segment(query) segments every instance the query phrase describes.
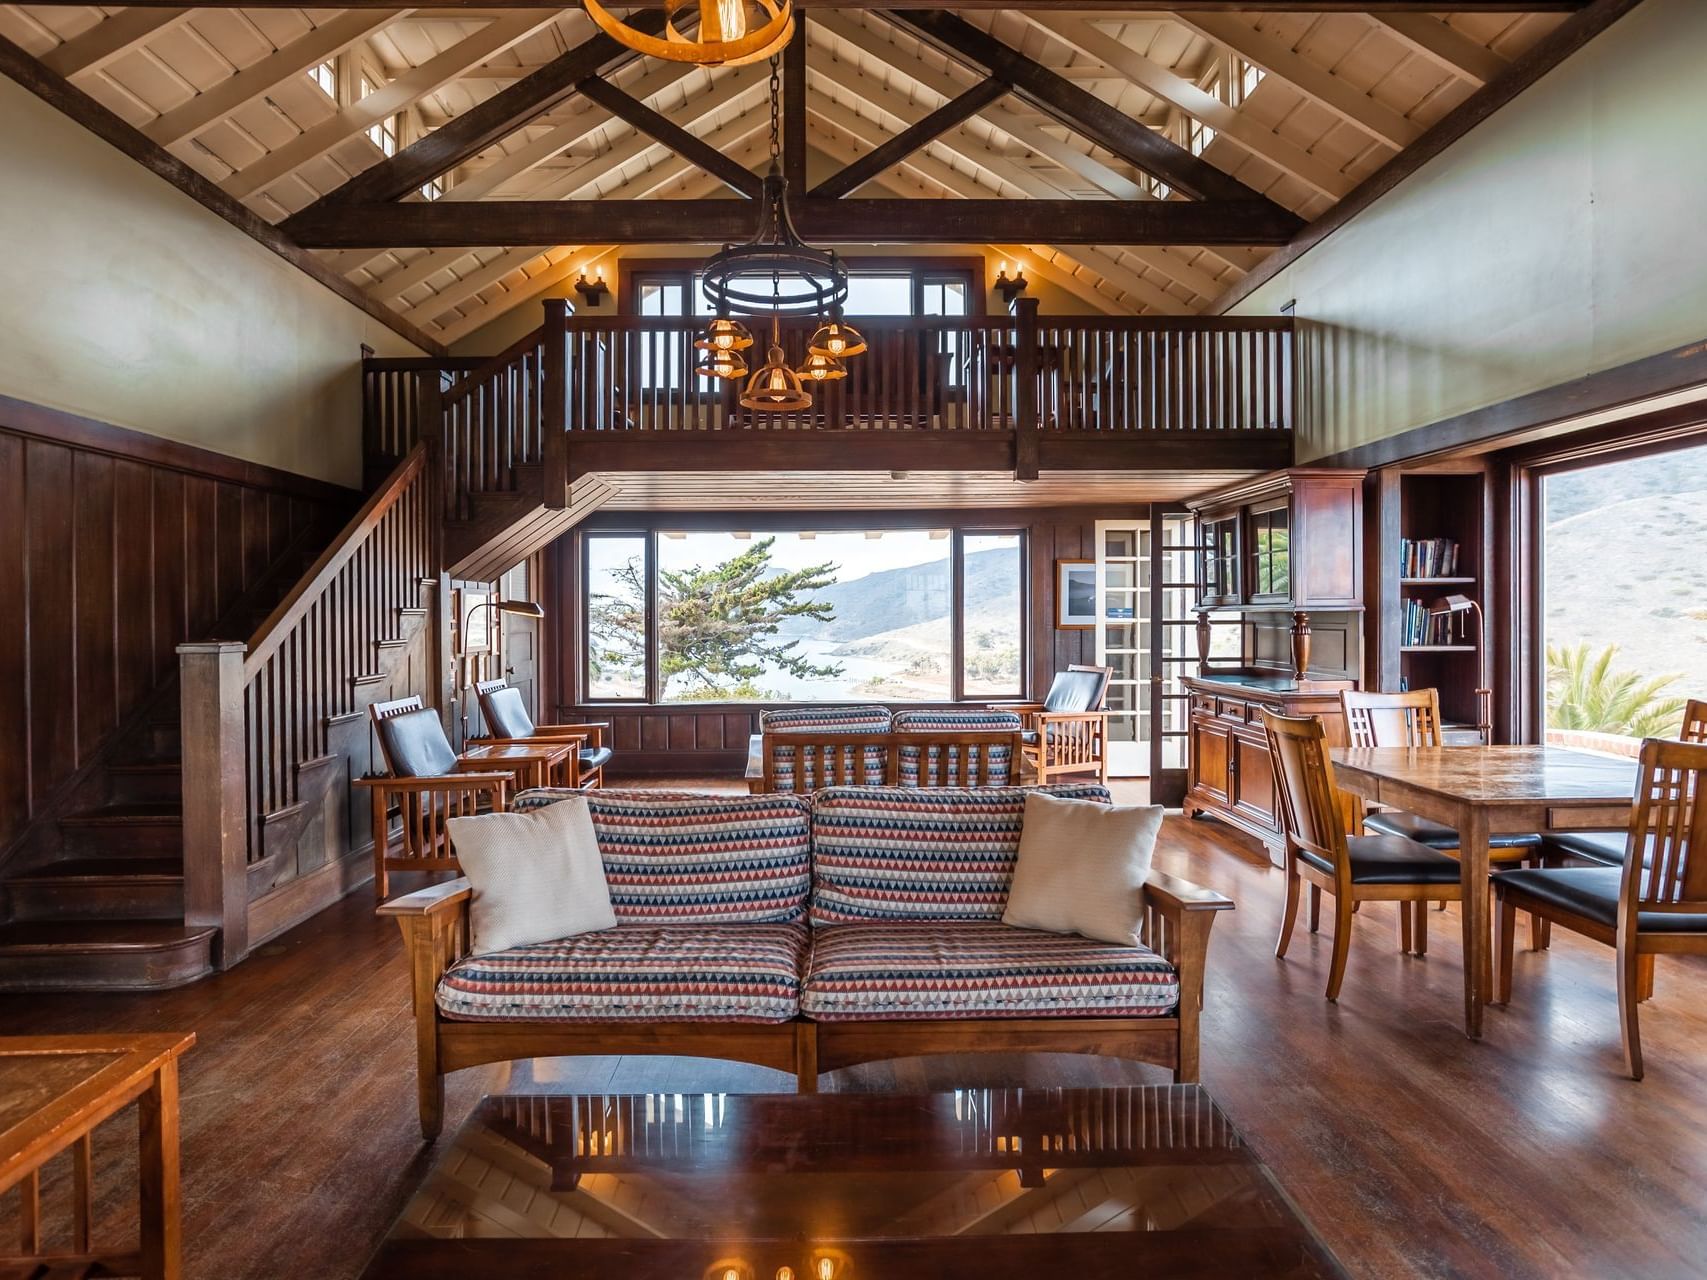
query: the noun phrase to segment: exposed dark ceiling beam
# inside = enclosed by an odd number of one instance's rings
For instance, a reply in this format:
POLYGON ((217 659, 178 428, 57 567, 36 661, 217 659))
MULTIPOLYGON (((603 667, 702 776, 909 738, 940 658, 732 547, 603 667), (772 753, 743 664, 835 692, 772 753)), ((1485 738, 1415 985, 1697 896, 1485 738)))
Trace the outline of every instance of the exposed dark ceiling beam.
POLYGON ((349 282, 251 209, 220 189, 215 183, 64 78, 52 72, 10 40, 0 37, 0 72, 60 112, 377 321, 429 354, 444 355, 443 345, 349 282))
MULTIPOLYGON (((1058 9, 1072 11, 1099 10, 1132 13, 1206 12, 1292 13, 1301 12, 1355 13, 1493 13, 1574 12, 1587 8, 1594 0, 1032 0, 1023 7, 1035 11, 1058 9)), ((1016 0, 915 0, 795 0, 800 9, 954 9, 972 11, 1014 9, 1016 0)), ((231 9, 233 0, 134 0, 128 7, 156 8, 231 9)), ((396 0, 338 0, 337 10, 396 9, 396 0)), ((462 0, 455 9, 515 9, 515 0, 462 0)), ((302 8, 302 0, 243 0, 242 9, 302 8)), ((32 0, 32 7, 87 7, 86 0, 32 0)))
POLYGON ((593 74, 579 84, 579 90, 583 95, 707 173, 716 177, 739 194, 756 198, 762 191, 763 180, 759 176, 638 100, 593 74))
MULTIPOLYGON (((620 58, 629 59, 638 56, 601 32, 390 157, 355 176, 316 202, 317 206, 397 200, 475 156, 500 139, 514 132, 573 94, 578 84, 620 58)), ((664 28, 663 14, 649 11, 634 18, 636 26, 655 34, 664 28)))
POLYGON ((892 12, 886 16, 900 27, 930 43, 953 60, 974 65, 1012 86, 1014 92, 1067 126, 1174 189, 1199 200, 1261 200, 1265 198, 1166 137, 952 13, 940 11, 892 12))
POLYGON ((1595 0, 1586 8, 1564 21, 1514 60, 1506 70, 1425 131, 1423 135, 1364 180, 1352 192, 1303 229, 1286 248, 1267 257, 1211 304, 1207 314, 1224 314, 1306 252, 1322 242, 1447 149, 1642 2, 1638 0, 1595 0))
POLYGON ((811 195, 820 198, 837 198, 848 195, 902 161, 928 143, 1007 95, 1010 86, 992 76, 947 102, 867 154, 849 164, 812 189, 811 195))
POLYGON ((782 57, 781 75, 782 119, 782 159, 784 174, 790 190, 798 194, 805 191, 807 183, 807 124, 808 120, 807 95, 807 22, 799 19, 796 24, 794 34, 782 57))
MULTIPOLYGON (((881 199, 807 199, 791 202, 795 226, 809 239, 836 244, 975 243, 1273 245, 1286 243, 1301 226, 1299 218, 1267 201, 1189 202, 1181 201, 881 199)), ((291 230, 300 243, 313 248, 498 247, 586 243, 623 244, 717 244, 747 240, 756 227, 753 206, 745 201, 715 200, 406 202, 307 210, 292 219, 291 230)))

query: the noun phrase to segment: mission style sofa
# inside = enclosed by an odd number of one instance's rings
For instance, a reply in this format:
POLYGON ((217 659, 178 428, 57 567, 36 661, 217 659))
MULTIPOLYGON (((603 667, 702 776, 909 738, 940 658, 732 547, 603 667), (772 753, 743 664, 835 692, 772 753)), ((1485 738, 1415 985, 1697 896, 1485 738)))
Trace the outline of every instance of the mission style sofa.
MULTIPOLYGON (((1006 926, 1001 920, 1017 856, 1027 788, 920 789, 851 786, 798 795, 712 796, 665 792, 535 790, 515 798, 520 812, 585 794, 607 876, 617 927, 476 957, 467 956, 471 886, 462 878, 399 898, 379 908, 401 924, 412 968, 422 1132, 429 1140, 441 1129, 445 1074, 477 1064, 542 1056, 651 1053, 743 1060, 795 1073, 799 1092, 815 1092, 819 1072, 863 1062, 924 1054, 978 1051, 1062 1051, 1124 1057, 1168 1066, 1180 1082, 1198 1078, 1198 1024, 1210 925, 1229 898, 1153 870, 1144 889, 1142 947, 1006 926)), ((1081 782, 1044 788, 1052 795, 1109 802, 1106 788, 1081 782)))

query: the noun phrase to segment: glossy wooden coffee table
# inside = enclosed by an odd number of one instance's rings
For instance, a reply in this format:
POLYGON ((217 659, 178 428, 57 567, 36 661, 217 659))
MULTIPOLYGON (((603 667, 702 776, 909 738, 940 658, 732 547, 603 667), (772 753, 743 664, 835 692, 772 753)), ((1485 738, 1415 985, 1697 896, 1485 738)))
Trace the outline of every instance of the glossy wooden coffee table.
POLYGON ((965 1090, 941 1094, 540 1096, 488 1097, 447 1144, 364 1274, 370 1280, 481 1276, 594 1280, 776 1280, 904 1280, 967 1276, 981 1280, 1038 1280, 1042 1277, 1325 1277, 1345 1274, 1200 1085, 1065 1090, 965 1090))

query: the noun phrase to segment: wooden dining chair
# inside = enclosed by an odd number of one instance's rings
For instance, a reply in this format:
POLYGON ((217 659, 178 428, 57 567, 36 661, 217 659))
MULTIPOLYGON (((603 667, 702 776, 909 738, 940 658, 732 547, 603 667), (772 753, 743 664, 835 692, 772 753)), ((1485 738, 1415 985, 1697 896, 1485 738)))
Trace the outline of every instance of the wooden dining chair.
MULTIPOLYGON (((1620 867, 1624 864, 1626 848, 1626 830, 1548 833, 1542 841, 1542 864, 1547 866, 1582 865, 1620 867)), ((1707 743, 1707 700, 1691 699, 1687 702, 1677 740, 1692 743, 1707 743)))
MULTIPOLYGON (((1354 747, 1398 747, 1433 748, 1442 746, 1441 719, 1436 689, 1427 688, 1402 692, 1343 690, 1340 696, 1347 723, 1348 744, 1354 747)), ((1461 838, 1456 830, 1432 820, 1399 810, 1377 810, 1363 815, 1363 830, 1375 834, 1402 836, 1456 858, 1461 838)), ((1534 833, 1502 833, 1489 836, 1490 862, 1497 864, 1541 865, 1541 837, 1534 833)), ((1413 915, 1412 925, 1419 955, 1427 952, 1427 916, 1420 910, 1413 915)), ((1533 921, 1540 946, 1546 946, 1545 923, 1533 921)))
POLYGON ((1326 998, 1336 1002, 1344 979, 1354 908, 1363 901, 1397 901, 1402 916, 1412 910, 1412 904, 1461 900, 1459 865, 1454 860, 1406 837, 1387 834, 1347 835, 1349 800, 1335 788, 1323 725, 1317 717, 1285 717, 1264 711, 1263 720, 1274 762, 1275 783, 1285 840, 1283 868, 1287 877, 1287 893, 1276 956, 1284 959, 1291 938, 1302 888, 1307 883, 1311 889, 1310 931, 1318 929, 1321 892, 1335 898, 1335 931, 1326 998))
POLYGON ((473 740, 481 744, 500 745, 544 744, 575 744, 573 785, 580 788, 603 786, 603 770, 614 754, 605 739, 610 726, 605 722, 541 725, 534 722, 521 692, 501 678, 476 682, 477 698, 488 736, 473 740))
POLYGON ((371 704, 370 712, 388 776, 356 779, 353 786, 370 791, 372 803, 374 882, 377 900, 386 900, 391 871, 458 871, 445 824, 449 818, 505 809, 513 780, 512 773, 488 770, 460 759, 449 742, 437 712, 427 708, 419 696, 371 704), (401 820, 400 844, 393 848, 390 815, 395 807, 401 820))
POLYGON ((1707 773, 1707 743, 1649 739, 1642 744, 1634 804, 1621 867, 1584 866, 1513 870, 1495 875, 1495 1003, 1510 1003, 1515 955, 1513 932, 1515 913, 1523 909, 1614 948, 1621 1030, 1626 1067, 1634 1080, 1644 1075, 1639 1028, 1639 1006, 1651 988, 1651 967, 1656 954, 1707 954, 1707 849, 1695 856, 1707 836, 1707 797, 1703 797, 1703 778, 1707 773))

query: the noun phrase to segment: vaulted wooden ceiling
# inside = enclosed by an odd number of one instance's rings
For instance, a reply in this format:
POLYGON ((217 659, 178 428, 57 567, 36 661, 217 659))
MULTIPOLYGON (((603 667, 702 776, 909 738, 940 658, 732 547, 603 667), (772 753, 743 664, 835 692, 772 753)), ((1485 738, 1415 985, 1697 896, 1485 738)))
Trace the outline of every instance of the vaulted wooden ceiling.
MULTIPOLYGON (((877 11, 857 4, 814 5, 784 95, 801 104, 788 145, 820 183, 839 166, 861 165, 799 205, 804 232, 822 239, 986 242, 1100 309, 1128 313, 1188 314, 1210 309, 1273 252, 1448 124, 1456 125, 1515 75, 1534 77, 1545 43, 1575 47, 1559 27, 1635 0, 1533 0, 1520 11, 1497 0, 1459 0, 1443 15, 1413 3, 1294 0, 1294 5, 1127 2, 1123 7, 877 11), (960 200, 958 207, 857 204, 872 198, 960 200)), ((368 2, 354 9, 0 6, 0 34, 38 61, 38 79, 68 82, 156 146, 314 254, 375 308, 448 345, 620 248, 687 224, 703 230, 671 240, 742 238, 751 215, 734 188, 767 163, 767 67, 707 69, 614 54, 579 9, 379 8, 368 2), (311 74, 325 62, 336 71, 330 93, 311 74)))

